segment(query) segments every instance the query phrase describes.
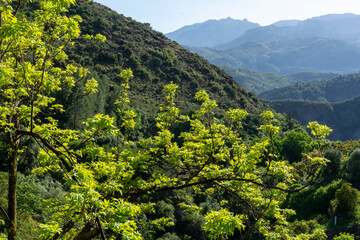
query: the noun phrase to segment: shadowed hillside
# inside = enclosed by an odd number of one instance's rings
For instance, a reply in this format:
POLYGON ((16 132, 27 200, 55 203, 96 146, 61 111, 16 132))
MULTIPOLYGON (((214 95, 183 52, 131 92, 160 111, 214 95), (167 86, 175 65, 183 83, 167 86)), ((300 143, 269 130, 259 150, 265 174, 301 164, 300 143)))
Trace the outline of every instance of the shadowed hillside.
POLYGON ((249 70, 232 68, 231 67, 223 66, 224 70, 231 76, 235 79, 234 80, 246 89, 254 92, 257 94, 261 94, 262 92, 286 86, 308 82, 313 81, 320 81, 333 78, 338 74, 330 73, 320 73, 304 72, 296 73, 288 75, 280 75, 275 73, 267 72, 258 72, 249 70))
POLYGON ((276 101, 266 102, 279 113, 285 113, 299 121, 302 125, 306 125, 310 121, 317 121, 322 124, 325 124, 333 129, 333 132, 329 135, 329 139, 336 140, 347 140, 351 139, 355 140, 360 139, 360 96, 344 102, 335 103, 300 101, 291 100, 287 101, 276 101))
POLYGON ((264 92, 258 95, 262 98, 268 100, 285 100, 289 99, 296 100, 319 101, 334 102, 338 102, 347 100, 355 97, 360 96, 360 72, 355 74, 341 75, 332 79, 323 81, 316 82, 312 82, 279 88, 264 92))

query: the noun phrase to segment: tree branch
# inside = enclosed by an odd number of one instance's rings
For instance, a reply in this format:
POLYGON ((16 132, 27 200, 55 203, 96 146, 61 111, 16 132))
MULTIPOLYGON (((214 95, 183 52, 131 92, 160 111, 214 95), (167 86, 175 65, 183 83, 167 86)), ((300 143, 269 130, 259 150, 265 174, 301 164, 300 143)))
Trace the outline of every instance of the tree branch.
POLYGON ((66 233, 72 229, 72 228, 75 224, 73 220, 71 219, 62 227, 61 232, 62 233, 56 233, 51 239, 51 240, 55 240, 59 238, 62 235, 66 233))
POLYGON ((70 165, 63 156, 64 156, 64 154, 56 149, 55 148, 48 140, 43 138, 38 134, 36 133, 23 130, 16 130, 16 132, 17 134, 30 136, 34 138, 39 140, 45 146, 57 156, 64 165, 67 171, 69 172, 73 169, 72 168, 70 165))
POLYGON ((0 209, 1 211, 5 217, 8 223, 10 222, 10 219, 5 209, 0 205, 0 209))

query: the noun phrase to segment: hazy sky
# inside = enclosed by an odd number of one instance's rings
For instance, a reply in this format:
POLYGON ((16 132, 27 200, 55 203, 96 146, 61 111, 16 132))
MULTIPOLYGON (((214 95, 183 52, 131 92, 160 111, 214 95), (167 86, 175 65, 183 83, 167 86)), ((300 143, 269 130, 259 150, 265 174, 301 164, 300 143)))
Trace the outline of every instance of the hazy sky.
POLYGON ((351 13, 360 14, 360 0, 93 0, 105 5, 116 11, 141 22, 150 23, 152 27, 156 30, 166 33, 173 31, 183 26, 206 21, 209 19, 219 19, 229 17, 236 19, 242 19, 247 18, 249 21, 258 23, 262 25, 268 25, 279 20, 290 19, 296 19, 303 20, 311 17, 323 15, 331 13, 351 13))

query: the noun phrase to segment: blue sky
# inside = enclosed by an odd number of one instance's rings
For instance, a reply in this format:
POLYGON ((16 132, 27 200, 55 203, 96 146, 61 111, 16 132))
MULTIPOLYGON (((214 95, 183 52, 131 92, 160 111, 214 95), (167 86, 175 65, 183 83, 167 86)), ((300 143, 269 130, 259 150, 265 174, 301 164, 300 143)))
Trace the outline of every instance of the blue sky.
POLYGON ((296 19, 303 20, 311 17, 334 13, 351 13, 360 14, 360 0, 93 0, 107 6, 116 11, 141 22, 150 23, 153 28, 161 32, 166 33, 173 31, 183 26, 206 21, 209 19, 218 19, 230 17, 234 19, 242 19, 247 18, 249 21, 258 23, 262 25, 268 25, 279 20, 290 19, 296 19))

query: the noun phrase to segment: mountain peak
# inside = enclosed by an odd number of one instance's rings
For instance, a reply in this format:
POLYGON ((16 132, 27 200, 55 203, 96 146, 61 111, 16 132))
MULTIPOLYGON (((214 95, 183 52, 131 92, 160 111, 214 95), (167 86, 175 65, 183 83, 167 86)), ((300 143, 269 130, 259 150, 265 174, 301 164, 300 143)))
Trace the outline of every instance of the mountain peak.
POLYGON ((300 22, 302 21, 299 20, 294 19, 290 20, 281 20, 276 22, 272 24, 271 25, 271 26, 284 27, 291 26, 295 26, 300 22))
POLYGON ((328 21, 338 21, 347 20, 355 18, 359 18, 360 16, 352 13, 348 13, 338 14, 332 13, 334 14, 328 14, 316 17, 313 17, 307 20, 314 20, 327 22, 328 21))
POLYGON ((205 22, 186 26, 179 29, 173 32, 166 34, 166 36, 182 45, 189 46, 200 47, 198 46, 207 47, 211 47, 228 42, 240 36, 248 30, 259 27, 260 25, 256 23, 249 22, 246 18, 243 20, 238 20, 228 17, 223 19, 217 20, 209 20, 205 22))

